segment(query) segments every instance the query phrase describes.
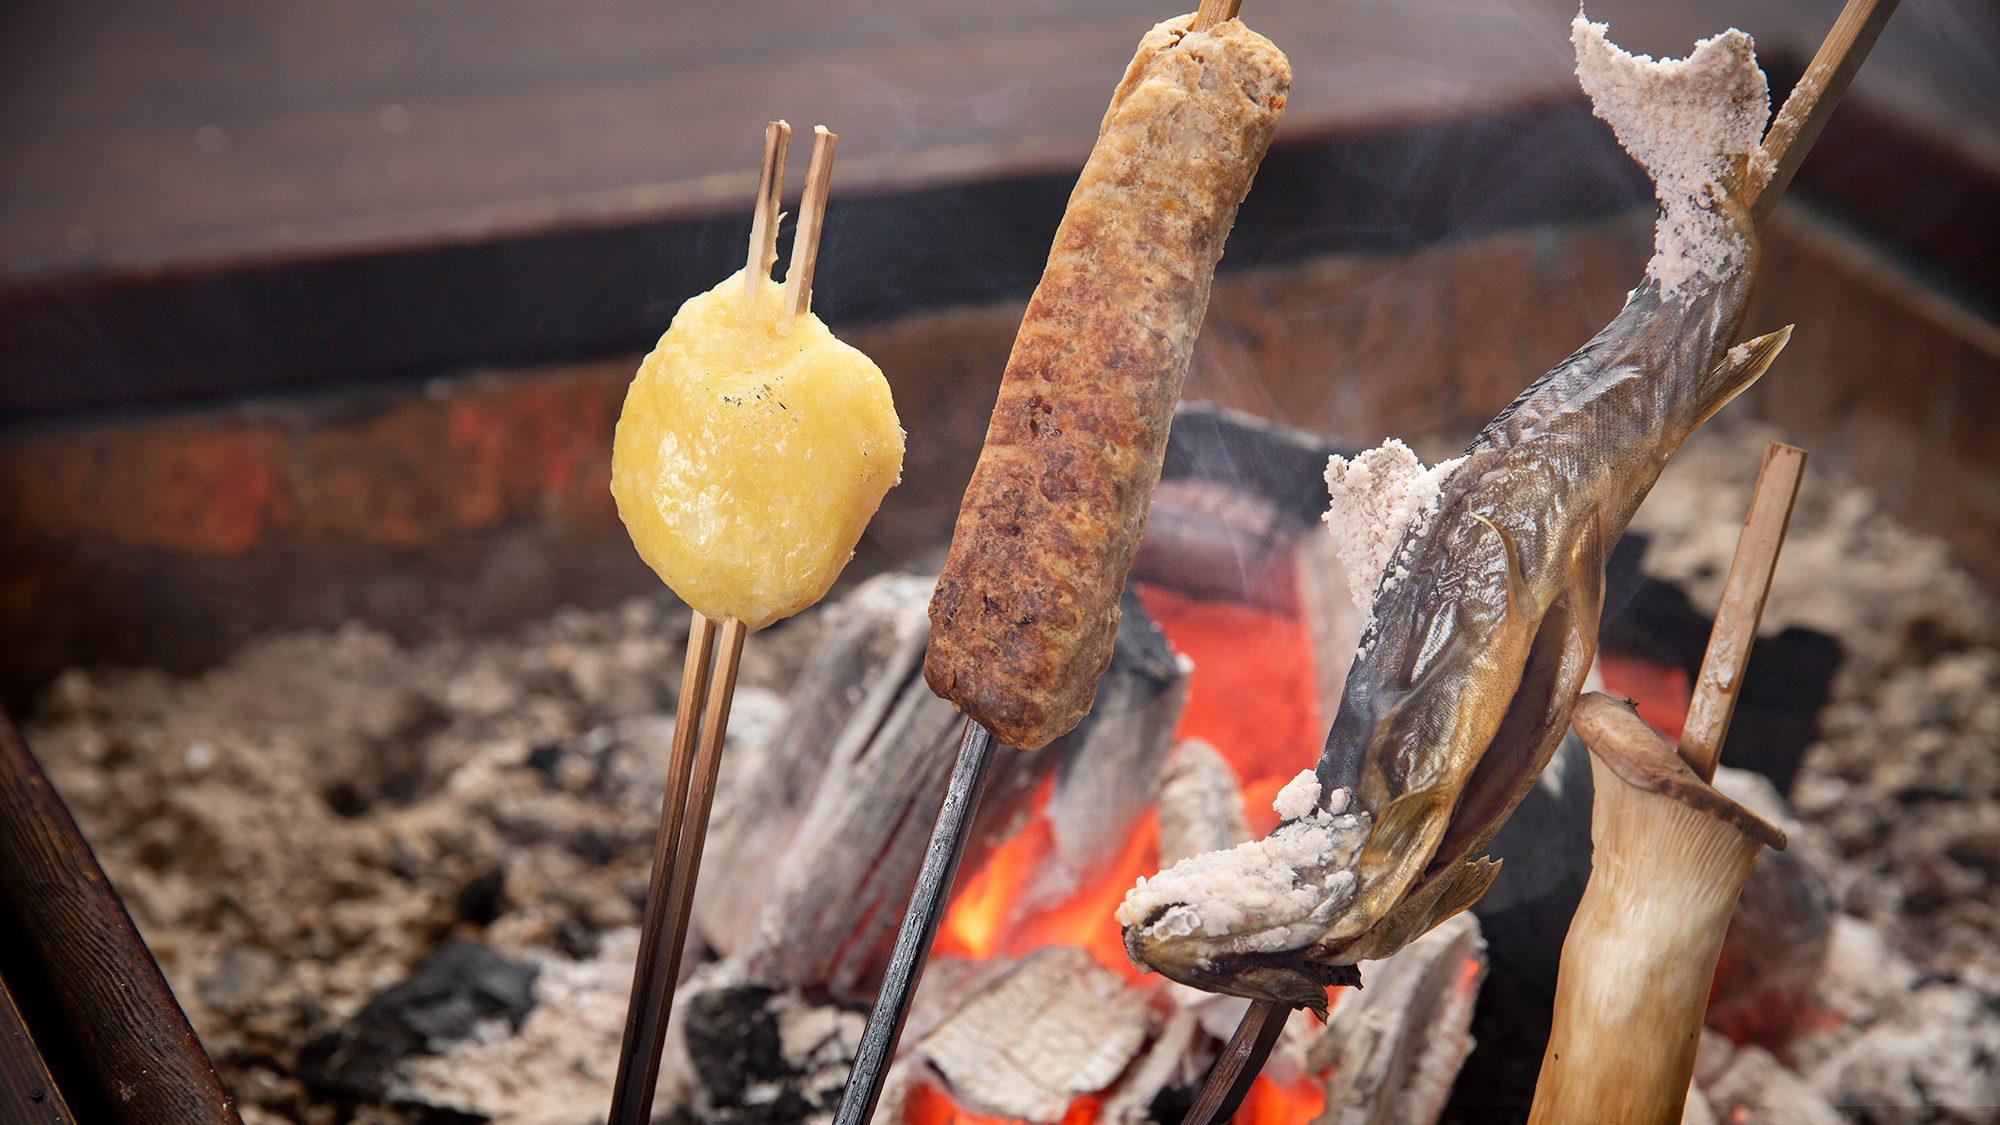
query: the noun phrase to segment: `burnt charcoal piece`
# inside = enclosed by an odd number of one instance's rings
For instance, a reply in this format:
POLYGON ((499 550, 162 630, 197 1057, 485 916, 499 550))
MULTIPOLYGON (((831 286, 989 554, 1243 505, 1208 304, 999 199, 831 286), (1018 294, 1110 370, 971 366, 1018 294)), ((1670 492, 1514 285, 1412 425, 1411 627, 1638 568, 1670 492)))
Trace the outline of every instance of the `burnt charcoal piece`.
POLYGON ((551 789, 561 788, 557 771, 563 756, 562 747, 555 745, 543 745, 532 750, 525 760, 525 765, 543 775, 546 786, 551 789))
POLYGON ((487 926, 505 912, 505 873, 503 869, 496 868, 470 880, 460 891, 455 904, 458 918, 475 925, 487 926))
POLYGON ((469 1037, 480 1022, 504 1017, 516 1030, 534 1005, 532 988, 537 967, 509 961, 482 944, 453 938, 416 969, 410 978, 378 995, 338 1032, 313 1041, 301 1053, 296 1076, 317 1089, 375 1099, 386 1097, 397 1066, 406 1056, 438 1052, 452 1042, 469 1037))
POLYGON ((784 1058, 777 1014, 768 1006, 776 990, 757 987, 740 987, 698 993, 687 1002, 686 1044, 692 1065, 709 1093, 713 1110, 710 1120, 738 1125, 779 1125, 803 1120, 816 1109, 793 1085, 800 1072, 784 1058))

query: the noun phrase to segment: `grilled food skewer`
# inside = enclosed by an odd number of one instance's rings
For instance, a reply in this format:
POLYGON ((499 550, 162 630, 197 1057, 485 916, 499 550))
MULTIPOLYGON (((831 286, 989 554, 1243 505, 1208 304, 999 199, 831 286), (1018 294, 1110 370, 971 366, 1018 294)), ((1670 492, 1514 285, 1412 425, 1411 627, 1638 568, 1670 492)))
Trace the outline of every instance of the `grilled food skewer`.
MULTIPOLYGON (((668 778, 633 987, 609 1117, 610 1125, 640 1125, 649 1120, 674 990, 678 977, 743 644, 750 627, 736 615, 725 615, 720 626, 720 651, 711 677, 710 662, 718 625, 698 608, 692 617, 668 778)), ((816 126, 806 188, 786 281, 785 314, 792 319, 810 312, 811 279, 826 204, 836 135, 816 126)), ((769 123, 744 283, 745 296, 754 301, 767 280, 777 235, 779 198, 790 128, 784 121, 769 123)))
POLYGON ((1709 717, 1697 719, 1694 703, 1679 755, 1629 707, 1594 692, 1578 702, 1573 725, 1592 753, 1592 875, 1563 944, 1550 1038, 1537 1084, 1530 1125, 1586 1121, 1615 1125, 1669 1125, 1681 1121, 1711 980, 1737 898, 1762 847, 1786 848, 1785 835, 1709 787, 1735 691, 1742 678, 1799 483, 1805 452, 1773 441, 1769 446, 1702 667, 1703 687, 1712 686, 1709 717))
POLYGON ((925 674, 931 688, 966 711, 968 721, 946 800, 837 1118, 838 1125, 861 1125, 872 1113, 971 826, 988 750, 995 739, 1033 750, 1071 730, 1088 709, 1116 632, 1119 598, 1160 468, 1166 436, 1223 243, 1280 116, 1290 81, 1289 65, 1268 41, 1232 22, 1241 0, 1204 0, 1196 13, 1157 26, 1147 34, 1113 97, 1098 141, 1074 192, 1010 358, 982 455, 960 513, 951 551, 933 601, 925 674))

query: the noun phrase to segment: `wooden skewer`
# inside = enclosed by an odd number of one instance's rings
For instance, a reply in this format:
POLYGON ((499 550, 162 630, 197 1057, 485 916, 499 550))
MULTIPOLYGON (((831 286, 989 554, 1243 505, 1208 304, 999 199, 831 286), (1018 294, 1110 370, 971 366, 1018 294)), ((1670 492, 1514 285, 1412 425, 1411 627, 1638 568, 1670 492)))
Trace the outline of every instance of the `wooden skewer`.
POLYGON ((674 986, 678 976, 681 941, 671 939, 668 904, 691 779, 699 744, 700 722, 707 693, 715 632, 714 622, 697 611, 692 614, 663 804, 631 997, 608 1120, 614 1125, 639 1125, 649 1119, 674 986))
POLYGON ((1761 147, 1773 170, 1767 178, 1753 179, 1743 201, 1755 224, 1761 227, 1778 201, 1897 6, 1899 0, 1849 0, 1809 66, 1770 125, 1761 147))
POLYGON ((775 263, 782 181, 791 129, 787 122, 778 119, 767 124, 764 154, 750 240, 745 275, 745 296, 753 299, 770 277, 771 266, 775 263))
POLYGON ((1807 454, 1804 450, 1773 441, 1767 447, 1756 488, 1732 564, 1678 747, 1678 754, 1705 782, 1713 779, 1720 752, 1743 681, 1743 672, 1768 598, 1770 582, 1792 514, 1807 454))
MULTIPOLYGON (((698 611, 693 611, 663 805, 632 992, 608 1121, 612 1125, 644 1125, 649 1119, 685 941, 743 644, 749 628, 733 615, 721 623, 721 650, 711 677, 711 657, 715 655, 717 624, 698 611)), ((754 298, 774 263, 778 210, 790 126, 776 120, 767 126, 765 152, 747 259, 745 294, 754 298)), ((802 313, 810 299, 810 277, 832 156, 831 134, 820 128, 816 137, 808 186, 788 281, 792 306, 802 313), (802 254, 804 286, 797 288, 802 254)))
POLYGON ((1203 0, 1200 4, 1191 30, 1195 32, 1207 31, 1236 17, 1240 9, 1241 0, 1203 0))
POLYGON ((885 976, 863 1034, 833 1125, 868 1125, 879 1099, 883 1080, 895 1056, 914 991, 926 965, 992 763, 993 736, 985 727, 968 717, 961 736, 960 747, 906 913, 899 927, 885 976))
POLYGON ((1216 1121, 1229 1121, 1241 1105, 1294 1010, 1291 1006, 1263 1000, 1252 1002, 1211 1071, 1210 1076, 1183 1120, 1183 1125, 1208 1125, 1216 1121))
POLYGON ((649 1120, 674 992, 677 984, 723 744, 747 627, 732 615, 721 625, 721 647, 712 677, 709 666, 718 627, 697 610, 692 619, 663 806, 633 988, 608 1122, 612 1125, 642 1125, 649 1120))
POLYGON ((813 277, 824 218, 837 137, 822 126, 815 126, 813 143, 791 258, 786 277, 786 310, 790 316, 802 316, 810 310, 813 277))

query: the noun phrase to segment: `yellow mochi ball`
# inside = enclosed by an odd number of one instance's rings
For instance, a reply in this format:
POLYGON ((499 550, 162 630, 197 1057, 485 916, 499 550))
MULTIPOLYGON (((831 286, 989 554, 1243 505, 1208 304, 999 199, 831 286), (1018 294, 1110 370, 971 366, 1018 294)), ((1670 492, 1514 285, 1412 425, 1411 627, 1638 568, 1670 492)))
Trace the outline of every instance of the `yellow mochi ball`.
POLYGON ((815 603, 831 586, 886 492, 899 480, 904 443, 887 382, 867 356, 836 339, 816 316, 782 314, 783 286, 765 283, 755 299, 744 296, 742 271, 686 303, 632 382, 615 432, 611 487, 622 519, 640 555, 686 603, 715 621, 733 615, 755 630, 815 603))

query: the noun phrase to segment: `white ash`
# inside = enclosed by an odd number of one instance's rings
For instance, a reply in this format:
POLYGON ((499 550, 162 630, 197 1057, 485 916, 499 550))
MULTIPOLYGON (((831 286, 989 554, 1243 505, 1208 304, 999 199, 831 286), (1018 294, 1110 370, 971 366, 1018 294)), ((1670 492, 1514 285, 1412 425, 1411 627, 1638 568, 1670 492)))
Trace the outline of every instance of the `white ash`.
POLYGON ((1350 457, 1331 456, 1325 476, 1332 502, 1323 519, 1337 546, 1339 559, 1346 572, 1353 602, 1364 615, 1370 612, 1375 593, 1383 583, 1388 563, 1413 522, 1435 511, 1444 481, 1464 458, 1451 459, 1428 469, 1403 441, 1392 438, 1380 446, 1350 457))
POLYGON ((1589 22, 1580 11, 1571 25, 1579 79, 1598 116, 1611 124, 1621 144, 1652 176, 1663 213, 1656 227, 1656 252, 1647 269, 1666 295, 1698 273, 1715 280, 1740 267, 1727 221, 1716 209, 1725 184, 1748 159, 1763 159, 1760 144, 1769 111, 1768 91, 1749 36, 1735 28, 1699 42, 1686 60, 1659 60, 1630 54, 1608 40, 1605 24, 1589 22))
MULTIPOLYGON (((1350 866, 1368 837, 1370 819, 1364 814, 1340 814, 1318 807, 1319 785, 1308 770, 1287 786, 1273 805, 1281 812, 1305 808, 1306 814, 1281 824, 1270 836, 1229 849, 1190 857, 1149 879, 1142 876, 1115 914, 1120 926, 1142 926, 1160 938, 1196 935, 1215 939, 1236 933, 1233 945, 1240 953, 1293 949, 1323 931, 1337 911, 1352 899, 1355 882, 1350 866)), ((1331 795, 1328 805, 1344 810, 1348 796, 1343 789, 1331 795)))
MULTIPOLYGON (((563 610, 511 637, 408 645, 363 626, 260 637, 205 675, 175 678, 155 669, 70 669, 55 682, 22 732, 84 832, 249 1122, 327 1120, 340 1099, 308 1088, 289 1072, 306 1043, 341 1026, 375 994, 405 979, 447 933, 477 937, 509 958, 542 960, 538 989, 562 988, 573 971, 597 973, 643 901, 671 734, 687 612, 663 599, 638 599, 606 612, 563 610)), ((765 728, 818 630, 816 613, 748 638, 730 732, 732 742, 765 728)), ((527 1092, 523 1087, 485 1112, 499 1120, 538 1121, 527 1092)), ((626 995, 619 995, 609 1027, 609 1065, 614 1065, 626 995)), ((401 1122, 403 1112, 381 1105, 368 1120, 401 1122)), ((579 1125, 609 1101, 577 1102, 579 1125)), ((542 1026, 564 1008, 559 1002, 522 1026, 542 1026)))
POLYGON ((1253 837, 1243 810, 1240 787, 1232 766, 1209 744, 1201 739, 1186 739, 1176 744, 1161 768, 1161 782, 1156 804, 1159 832, 1160 864, 1165 868, 1196 854, 1231 848, 1253 837))

